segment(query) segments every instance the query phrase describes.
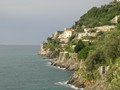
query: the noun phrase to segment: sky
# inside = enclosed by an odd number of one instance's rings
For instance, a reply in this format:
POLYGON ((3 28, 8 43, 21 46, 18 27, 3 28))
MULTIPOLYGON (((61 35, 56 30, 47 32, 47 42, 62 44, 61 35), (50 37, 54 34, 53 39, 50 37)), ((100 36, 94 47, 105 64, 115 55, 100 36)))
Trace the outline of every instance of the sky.
POLYGON ((75 23, 75 21, 79 20, 80 16, 81 16, 86 13, 89 9, 95 6, 99 7, 102 5, 107 4, 114 0, 0 0, 0 44, 5 45, 39 45, 55 32, 59 30, 62 30, 67 27, 69 28, 70 27, 75 23))

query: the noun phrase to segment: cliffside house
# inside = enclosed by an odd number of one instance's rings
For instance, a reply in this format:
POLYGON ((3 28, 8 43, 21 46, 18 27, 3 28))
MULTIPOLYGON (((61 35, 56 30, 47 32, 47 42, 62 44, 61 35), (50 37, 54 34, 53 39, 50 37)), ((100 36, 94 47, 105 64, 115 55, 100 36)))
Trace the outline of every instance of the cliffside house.
POLYGON ((64 28, 63 37, 64 38, 69 38, 73 35, 74 29, 68 28, 64 28))
POLYGON ((105 25, 103 26, 95 27, 94 29, 98 30, 96 31, 98 32, 102 31, 103 32, 109 31, 115 28, 115 25, 105 25))
MULTIPOLYGON (((118 18, 119 20, 120 15, 118 15, 114 17, 111 21, 111 23, 118 23, 118 18)), ((120 1, 120 0, 119 0, 119 1, 120 1)))
POLYGON ((70 37, 73 35, 74 31, 74 29, 68 28, 64 28, 64 32, 61 34, 60 34, 58 38, 60 39, 60 42, 64 42, 67 43, 68 42, 70 37))
POLYGON ((120 0, 115 0, 118 2, 120 2, 120 0))
POLYGON ((93 28, 84 28, 84 31, 86 34, 93 30, 93 28))
POLYGON ((82 37, 86 36, 86 33, 78 33, 77 35, 77 39, 82 39, 82 37))
POLYGON ((87 37, 88 36, 95 37, 97 36, 97 32, 93 32, 95 33, 88 33, 87 37))

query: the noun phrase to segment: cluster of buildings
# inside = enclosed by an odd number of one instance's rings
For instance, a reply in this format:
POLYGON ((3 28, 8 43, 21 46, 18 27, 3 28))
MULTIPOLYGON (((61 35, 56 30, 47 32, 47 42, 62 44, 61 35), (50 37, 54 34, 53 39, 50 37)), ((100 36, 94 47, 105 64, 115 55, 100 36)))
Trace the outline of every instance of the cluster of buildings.
POLYGON ((64 31, 61 33, 57 32, 53 34, 53 38, 58 37, 58 38, 62 44, 63 41, 63 43, 67 43, 72 36, 75 35, 75 39, 79 40, 83 40, 83 37, 89 36, 92 37, 96 37, 98 32, 102 31, 103 32, 110 31, 110 30, 115 28, 115 26, 113 25, 108 26, 110 25, 108 25, 104 25, 106 26, 102 26, 93 28, 84 28, 84 32, 77 32, 73 29, 69 28, 64 28, 64 31))
POLYGON ((80 40, 82 40, 82 37, 89 36, 94 36, 94 37, 98 34, 96 33, 90 33, 90 30, 93 30, 89 28, 85 28, 84 31, 85 32, 80 33, 75 31, 74 29, 68 28, 64 28, 64 30, 60 35, 57 31, 53 36, 53 38, 58 37, 58 38, 62 44, 63 41, 63 43, 67 43, 72 36, 75 35, 75 39, 80 40))
MULTIPOLYGON (((75 39, 79 40, 83 40, 83 37, 89 36, 94 37, 96 37, 99 31, 100 32, 104 32, 109 31, 115 28, 115 25, 103 25, 105 26, 100 26, 92 28, 88 28, 84 27, 83 30, 84 28, 84 32, 76 32, 74 29, 70 28, 64 28, 64 31, 59 31, 54 33, 52 37, 54 40, 56 37, 60 40, 61 44, 63 41, 63 43, 67 43, 72 36, 74 35, 75 37, 75 39)), ((118 15, 114 17, 111 21, 111 23, 116 23, 114 24, 118 23, 118 19, 120 16, 120 15, 118 15)), ((120 1, 120 0, 118 0, 116 1, 120 1)))

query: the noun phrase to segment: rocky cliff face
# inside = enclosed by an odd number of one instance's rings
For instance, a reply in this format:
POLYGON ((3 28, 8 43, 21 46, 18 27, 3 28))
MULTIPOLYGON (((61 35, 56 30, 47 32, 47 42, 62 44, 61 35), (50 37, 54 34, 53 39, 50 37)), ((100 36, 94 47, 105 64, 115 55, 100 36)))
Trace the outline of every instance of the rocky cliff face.
POLYGON ((76 71, 75 72, 71 77, 68 82, 68 84, 70 84, 80 88, 84 88, 84 90, 108 90, 108 82, 107 84, 105 79, 90 80, 89 80, 85 78, 85 74, 84 73, 86 69, 84 68, 86 68, 84 62, 81 60, 78 68, 80 68, 76 71))
POLYGON ((54 59, 52 62, 52 65, 62 67, 60 68, 64 68, 68 70, 76 70, 77 69, 79 65, 79 60, 78 62, 77 55, 75 53, 71 53, 69 58, 66 58, 66 53, 62 52, 64 53, 60 53, 59 57, 54 59))
POLYGON ((53 58, 53 61, 51 63, 52 65, 57 66, 61 68, 65 68, 66 70, 75 71, 75 72, 71 77, 68 82, 68 84, 70 84, 80 88, 84 88, 84 90, 108 90, 108 85, 105 80, 89 80, 84 77, 85 75, 84 73, 86 69, 85 65, 85 61, 83 60, 78 61, 80 60, 78 60, 77 55, 76 53, 71 53, 65 52, 65 51, 60 53, 59 56, 60 57, 55 58, 55 56, 54 55, 58 52, 54 51, 51 51, 48 49, 41 48, 40 52, 39 53, 40 55, 48 57, 53 58))
POLYGON ((98 80, 94 82, 93 81, 89 81, 85 79, 84 78, 82 75, 82 73, 74 73, 73 75, 68 82, 68 84, 71 84, 75 86, 80 88, 84 88, 84 90, 108 90, 108 84, 104 81, 106 80, 98 80))
POLYGON ((49 58, 53 58, 53 52, 48 49, 43 48, 43 44, 42 43, 39 53, 39 55, 49 57, 49 58))

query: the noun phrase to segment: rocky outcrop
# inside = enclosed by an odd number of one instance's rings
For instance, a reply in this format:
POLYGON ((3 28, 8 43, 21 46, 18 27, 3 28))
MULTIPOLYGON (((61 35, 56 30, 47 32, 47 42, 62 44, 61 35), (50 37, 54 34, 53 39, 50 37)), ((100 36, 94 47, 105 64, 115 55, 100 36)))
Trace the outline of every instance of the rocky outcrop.
POLYGON ((89 81, 85 79, 84 78, 82 75, 82 73, 74 73, 73 75, 68 82, 68 84, 71 84, 79 88, 84 88, 84 90, 108 90, 108 84, 104 81, 106 80, 98 80, 94 82, 93 81, 89 81))
POLYGON ((50 51, 49 49, 45 49, 43 46, 43 44, 41 44, 41 49, 40 47, 39 55, 44 56, 51 58, 53 58, 53 56, 54 52, 50 51))
POLYGON ((85 67, 84 62, 81 60, 79 64, 78 70, 74 73, 70 79, 69 78, 68 84, 71 84, 75 86, 75 87, 84 88, 85 86, 85 81, 82 75, 83 70, 84 72, 85 67))
POLYGON ((44 56, 49 58, 53 58, 52 59, 58 56, 59 55, 58 51, 54 50, 56 51, 45 50, 43 51, 39 51, 39 55, 44 56))
MULTIPOLYGON (((64 52, 60 53, 59 57, 54 59, 51 64, 55 66, 59 66, 60 68, 64 68, 68 70, 76 70, 77 69, 79 65, 79 60, 78 62, 77 55, 74 53, 70 53, 69 56, 71 57, 67 58, 66 59, 66 54, 67 53, 64 52)), ((67 57, 68 57, 68 56, 67 55, 67 57)))
POLYGON ((80 88, 84 88, 84 90, 108 90, 108 84, 106 83, 106 79, 104 79, 90 80, 86 79, 84 73, 86 69, 84 62, 84 61, 81 60, 78 68, 80 68, 76 71, 75 72, 70 79, 69 78, 68 84, 74 85, 76 87, 80 88))

